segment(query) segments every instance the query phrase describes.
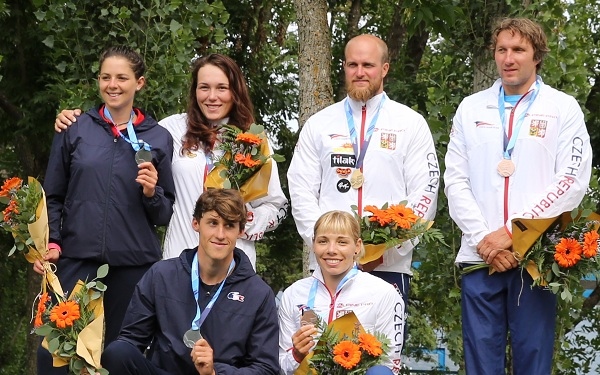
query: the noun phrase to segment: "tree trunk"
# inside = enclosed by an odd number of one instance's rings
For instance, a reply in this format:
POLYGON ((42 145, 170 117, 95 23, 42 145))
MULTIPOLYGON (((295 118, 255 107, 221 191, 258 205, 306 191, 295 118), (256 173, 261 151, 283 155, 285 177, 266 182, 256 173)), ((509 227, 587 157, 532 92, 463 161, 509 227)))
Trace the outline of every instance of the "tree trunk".
MULTIPOLYGON (((360 20, 361 14, 361 0, 352 0, 351 4, 350 9, 347 15, 347 28, 345 37, 344 42, 344 46, 354 37, 359 35, 359 29, 358 25, 360 20)), ((342 100, 346 96, 345 77, 344 69, 340 69, 338 76, 339 82, 336 92, 336 100, 342 100)))
MULTIPOLYGON (((299 81, 299 127, 301 127, 311 115, 333 103, 333 97, 331 79, 331 37, 327 22, 327 0, 293 0, 297 16, 299 45, 298 49, 299 81)), ((303 273, 308 276, 308 261, 309 249, 304 245, 303 252, 303 273)))

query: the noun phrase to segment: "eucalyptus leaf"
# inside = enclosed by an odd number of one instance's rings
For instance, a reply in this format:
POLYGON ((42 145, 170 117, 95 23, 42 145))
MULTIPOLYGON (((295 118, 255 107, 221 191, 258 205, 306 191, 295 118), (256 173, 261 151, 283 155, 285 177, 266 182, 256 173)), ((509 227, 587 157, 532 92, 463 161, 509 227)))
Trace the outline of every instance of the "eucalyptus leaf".
POLYGON ((104 264, 100 266, 97 271, 97 276, 95 277, 100 279, 103 278, 107 276, 109 271, 109 266, 108 264, 104 264))

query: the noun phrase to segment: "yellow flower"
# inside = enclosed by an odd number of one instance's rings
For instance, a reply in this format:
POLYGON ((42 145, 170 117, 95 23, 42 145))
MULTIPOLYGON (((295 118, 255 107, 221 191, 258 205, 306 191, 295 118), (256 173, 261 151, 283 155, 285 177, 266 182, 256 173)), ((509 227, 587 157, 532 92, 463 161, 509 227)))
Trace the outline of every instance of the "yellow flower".
POLYGON ((333 350, 334 358, 333 357, 334 362, 346 369, 349 370, 356 366, 360 362, 361 356, 361 352, 359 346, 349 341, 342 341, 334 346, 333 350))
POLYGON ((582 250, 581 244, 572 238, 562 238, 559 243, 555 247, 556 253, 555 251, 554 257, 560 267, 567 268, 574 266, 581 258, 582 250))
POLYGON ((65 328, 68 326, 72 326, 75 321, 80 318, 79 305, 74 301, 70 300, 68 301, 60 303, 51 310, 50 316, 50 320, 55 323, 58 328, 65 328))

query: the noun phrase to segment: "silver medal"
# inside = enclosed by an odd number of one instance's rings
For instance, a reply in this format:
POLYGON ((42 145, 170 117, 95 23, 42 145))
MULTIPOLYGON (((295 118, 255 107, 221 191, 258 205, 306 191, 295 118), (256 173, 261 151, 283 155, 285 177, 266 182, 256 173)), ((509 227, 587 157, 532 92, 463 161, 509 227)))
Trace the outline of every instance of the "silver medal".
POLYGON ((152 155, 151 151, 146 150, 142 148, 135 153, 135 158, 136 162, 138 165, 145 162, 151 162, 152 160, 152 155))
POLYGON ((187 348, 193 348, 195 344, 198 340, 202 339, 202 336, 199 330, 195 330, 191 329, 187 331, 186 331, 183 337, 183 341, 187 348))

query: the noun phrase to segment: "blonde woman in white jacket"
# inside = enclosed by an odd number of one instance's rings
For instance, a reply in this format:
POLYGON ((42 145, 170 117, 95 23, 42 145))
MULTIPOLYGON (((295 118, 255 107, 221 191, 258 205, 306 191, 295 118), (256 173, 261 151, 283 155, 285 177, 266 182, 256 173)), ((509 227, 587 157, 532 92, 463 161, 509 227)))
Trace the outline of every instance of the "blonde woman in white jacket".
POLYGON ((301 316, 307 311, 312 311, 325 322, 329 323, 335 319, 353 311, 367 332, 378 332, 387 336, 390 341, 389 360, 385 367, 372 368, 370 374, 386 374, 399 369, 401 351, 403 343, 404 321, 404 303, 401 295, 392 285, 376 277, 357 269, 356 262, 365 252, 360 235, 359 223, 353 215, 342 211, 331 211, 321 216, 315 225, 313 247, 318 265, 312 276, 299 280, 285 290, 279 309, 280 334, 279 339, 279 361, 283 374, 293 374, 303 360, 314 347, 318 333, 314 325, 301 325, 301 316))

